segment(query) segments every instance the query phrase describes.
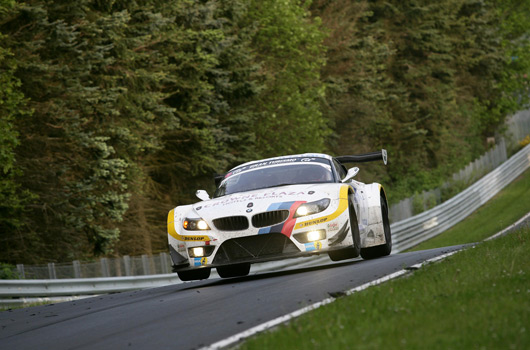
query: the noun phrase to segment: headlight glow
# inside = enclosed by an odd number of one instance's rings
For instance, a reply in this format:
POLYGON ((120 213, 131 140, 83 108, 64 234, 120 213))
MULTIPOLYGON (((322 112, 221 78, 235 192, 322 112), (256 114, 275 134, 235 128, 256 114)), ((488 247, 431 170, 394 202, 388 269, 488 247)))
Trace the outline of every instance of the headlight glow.
POLYGON ((307 240, 310 242, 316 241, 321 239, 322 237, 322 232, 320 231, 311 231, 307 233, 307 240))
POLYGON ((309 212, 307 207, 305 206, 301 206, 297 209, 296 214, 298 216, 304 216, 308 215, 308 211, 309 212))
POLYGON ((193 255, 196 257, 203 257, 204 255, 204 248, 202 247, 194 247, 193 249, 192 247, 193 253, 193 255))
POLYGON ((294 237, 298 242, 303 243, 307 243, 319 241, 326 239, 326 232, 323 228, 318 230, 314 230, 305 232, 296 233, 295 232, 294 237))
POLYGON ((294 218, 310 215, 318 213, 325 210, 329 206, 330 202, 330 198, 325 198, 320 200, 303 204, 299 206, 295 213, 294 218))
POLYGON ((215 250, 215 246, 209 245, 207 246, 202 246, 192 247, 188 248, 188 255, 192 258, 198 258, 207 257, 211 255, 214 251, 215 250))
POLYGON ((208 224, 203 220, 201 220, 197 222, 197 228, 200 230, 205 230, 209 229, 208 224))
POLYGON ((196 219, 192 219, 186 218, 183 222, 182 224, 184 229, 192 231, 197 230, 210 230, 210 229, 206 221, 202 219, 198 218, 196 219))

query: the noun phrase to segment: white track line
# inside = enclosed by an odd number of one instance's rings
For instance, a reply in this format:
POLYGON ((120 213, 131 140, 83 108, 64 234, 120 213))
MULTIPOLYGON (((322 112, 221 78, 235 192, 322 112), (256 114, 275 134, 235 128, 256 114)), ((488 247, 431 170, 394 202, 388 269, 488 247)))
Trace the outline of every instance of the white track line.
POLYGON ((513 224, 509 226, 503 230, 497 233, 492 236, 485 239, 483 240, 486 241, 491 240, 499 237, 506 233, 508 231, 512 229, 516 226, 520 224, 524 221, 530 218, 530 212, 513 224))
MULTIPOLYGON (((331 303, 337 299, 333 297, 329 297, 321 301, 305 307, 288 314, 279 317, 239 333, 200 349, 201 350, 212 350, 221 349, 234 344, 239 341, 279 325, 308 312, 316 309, 324 305, 331 303)), ((347 296, 352 294, 401 276, 410 272, 411 270, 403 269, 362 285, 349 290, 345 292, 347 296)), ((411 266, 414 270, 421 267, 428 263, 441 260, 460 251, 460 250, 445 254, 444 254, 415 265, 411 266)))
MULTIPOLYGON (((261 324, 222 340, 200 349, 201 350, 214 350, 224 348, 244 339, 279 325, 308 312, 316 309, 324 305, 331 303, 337 299, 333 297, 330 297, 318 302, 272 320, 261 324)), ((412 270, 418 269, 429 263, 442 260, 462 250, 462 249, 454 251, 427 260, 421 263, 413 265, 406 269, 401 270, 349 290, 345 292, 346 295, 350 295, 376 285, 380 284, 408 273, 412 270)), ((530 217, 530 211, 522 218, 508 227, 492 236, 485 239, 484 242, 501 236, 530 217)))

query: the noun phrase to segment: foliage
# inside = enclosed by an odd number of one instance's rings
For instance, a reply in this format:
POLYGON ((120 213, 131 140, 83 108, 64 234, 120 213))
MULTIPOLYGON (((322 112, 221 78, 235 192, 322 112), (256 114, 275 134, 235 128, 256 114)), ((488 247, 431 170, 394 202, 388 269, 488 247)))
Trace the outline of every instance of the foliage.
POLYGON ((524 139, 519 142, 519 146, 522 148, 528 145, 529 143, 530 145, 530 135, 527 135, 524 139))
MULTIPOLYGON (((471 160, 483 150, 485 137, 493 134, 503 122, 506 115, 521 107, 521 101, 509 97, 522 93, 522 85, 505 86, 510 80, 504 77, 514 75, 515 65, 507 60, 511 50, 515 50, 521 41, 526 42, 527 31, 520 21, 513 24, 509 15, 504 17, 510 24, 500 22, 498 14, 499 10, 494 1, 458 0, 420 1, 333 1, 315 1, 312 7, 331 31, 326 43, 329 52, 328 63, 323 72, 323 78, 329 83, 326 113, 337 123, 337 136, 332 145, 336 153, 345 154, 364 152, 383 147, 389 151, 389 167, 371 167, 361 179, 368 181, 374 178, 381 179, 393 189, 390 200, 394 202, 415 192, 439 186, 451 173, 471 160), (506 42, 507 33, 511 33, 518 40, 506 42), (504 26, 505 32, 498 30, 504 26)), ((530 61, 522 54, 520 61, 516 60, 518 72, 530 61)), ((527 6, 514 1, 510 13, 519 6, 528 15, 527 6)))
POLYGON ((262 74, 260 78, 264 85, 264 89, 255 104, 260 122, 256 126, 256 146, 260 151, 260 156, 272 156, 299 152, 324 151, 324 141, 330 132, 327 121, 323 116, 318 105, 324 96, 324 86, 320 80, 320 68, 324 62, 322 41, 325 34, 320 30, 318 18, 313 25, 308 18, 308 13, 305 6, 300 6, 298 1, 257 0, 251 3, 247 20, 256 23, 259 27, 251 45, 256 48, 262 74))
POLYGON ((25 208, 27 212, 14 240, 9 240, 3 232, 1 237, 9 243, 0 249, 8 260, 30 262, 81 259, 100 254, 135 254, 165 249, 164 222, 167 211, 176 204, 193 200, 194 186, 211 187, 211 174, 225 170, 231 165, 263 156, 322 149, 328 131, 327 124, 318 109, 324 91, 318 75, 323 61, 322 34, 299 1, 288 1, 277 6, 274 1, 248 3, 234 0, 165 2, 85 1, 74 2, 33 0, 19 5, 1 18, 0 29, 6 36, 5 45, 18 58, 15 75, 21 84, 16 91, 27 98, 23 111, 35 111, 29 118, 16 118, 10 137, 19 135, 20 143, 16 150, 17 163, 24 172, 16 183, 39 197, 36 203, 25 208), (275 113, 281 125, 266 124, 271 113, 275 113), (286 34, 278 40, 276 22, 286 34), (300 136, 288 140, 287 132, 300 136), (274 142, 281 133, 283 142, 274 142), (289 39, 291 46, 280 44, 289 39))
POLYGON ((415 193, 412 198, 412 205, 413 215, 416 215, 430 209, 434 207, 438 204, 436 193, 432 192, 415 193))
POLYGON ((0 280, 3 279, 19 279, 18 273, 14 271, 16 270, 15 266, 9 264, 1 263, 0 264, 0 280))
POLYGON ((36 263, 91 258, 97 255, 140 254, 166 250, 165 215, 175 205, 193 202, 196 188, 213 189, 212 175, 247 160, 299 152, 361 153, 387 147, 390 161, 388 168, 378 164, 364 167, 359 179, 369 182, 375 177, 389 188, 391 202, 439 185, 450 174, 483 149, 483 138, 495 132, 505 116, 526 103, 530 62, 528 44, 529 4, 515 0, 370 1, 234 0, 129 1, 117 0, 30 0, 23 2, 0 0, 0 163, 0 255, 8 262, 36 263))
MULTIPOLYGON (((7 36, 0 34, 0 154, 0 232, 11 232, 21 225, 21 218, 24 207, 31 198, 28 192, 20 188, 16 181, 16 177, 20 175, 21 171, 17 163, 15 152, 15 148, 19 145, 19 133, 15 126, 15 119, 27 117, 28 113, 20 110, 20 106, 25 103, 24 96, 19 90, 21 83, 19 79, 14 75, 17 68, 17 61, 10 49, 6 47, 2 44, 7 36)), ((15 4, 11 1, 4 1, 0 3, 0 15, 10 12, 15 4)))

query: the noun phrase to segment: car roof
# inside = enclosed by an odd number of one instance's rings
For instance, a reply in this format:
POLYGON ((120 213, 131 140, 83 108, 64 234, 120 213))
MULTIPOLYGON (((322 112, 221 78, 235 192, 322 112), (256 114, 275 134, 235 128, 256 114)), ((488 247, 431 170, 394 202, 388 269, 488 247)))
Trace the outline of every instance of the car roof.
POLYGON ((231 172, 238 169, 239 168, 261 163, 266 162, 272 162, 279 161, 292 158, 323 158, 331 161, 334 158, 329 155, 320 153, 306 153, 302 154, 298 154, 282 156, 268 158, 254 161, 247 162, 239 165, 231 169, 229 172, 231 172))

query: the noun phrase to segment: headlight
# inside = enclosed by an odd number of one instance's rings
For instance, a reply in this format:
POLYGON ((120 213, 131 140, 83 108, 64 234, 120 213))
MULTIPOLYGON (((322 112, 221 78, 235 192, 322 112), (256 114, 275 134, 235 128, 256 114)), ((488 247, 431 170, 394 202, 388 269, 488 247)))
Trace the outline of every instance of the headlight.
POLYGON ((210 256, 213 252, 215 248, 215 246, 198 246, 200 247, 196 247, 188 248, 188 252, 189 256, 193 258, 196 257, 205 257, 210 256))
POLYGON ((199 219, 192 219, 186 218, 183 222, 183 228, 190 231, 199 230, 210 230, 210 229, 206 221, 202 219, 198 218, 199 219))
POLYGON ((294 234, 294 238, 301 243, 306 243, 313 242, 325 239, 326 237, 326 231, 321 229, 322 230, 316 230, 294 234))
POLYGON ((329 198, 325 198, 314 202, 306 203, 299 206, 295 213, 294 218, 310 215, 318 213, 325 210, 329 205, 330 204, 330 200, 329 198))

